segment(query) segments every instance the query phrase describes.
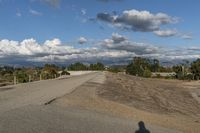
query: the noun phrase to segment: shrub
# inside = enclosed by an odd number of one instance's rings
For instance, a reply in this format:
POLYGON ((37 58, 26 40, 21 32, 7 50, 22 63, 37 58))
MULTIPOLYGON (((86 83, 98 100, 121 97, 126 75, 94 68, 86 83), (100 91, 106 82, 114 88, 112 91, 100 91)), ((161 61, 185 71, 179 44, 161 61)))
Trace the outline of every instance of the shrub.
POLYGON ((143 73, 143 76, 147 78, 150 78, 152 74, 150 70, 149 69, 145 69, 143 73))
POLYGON ((70 75, 70 73, 66 71, 62 71, 61 74, 62 75, 70 75))
POLYGON ((188 80, 193 80, 194 78, 193 74, 189 74, 184 77, 188 80))

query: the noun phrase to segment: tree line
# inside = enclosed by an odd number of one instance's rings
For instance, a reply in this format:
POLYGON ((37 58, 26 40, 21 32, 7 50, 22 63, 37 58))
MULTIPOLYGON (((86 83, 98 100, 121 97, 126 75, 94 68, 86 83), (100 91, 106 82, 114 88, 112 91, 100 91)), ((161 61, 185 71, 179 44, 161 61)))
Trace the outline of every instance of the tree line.
MULTIPOLYGON (((82 71, 86 70, 99 71, 107 70, 108 71, 117 73, 120 72, 124 72, 128 74, 137 76, 146 77, 152 77, 152 73, 175 73, 175 75, 166 78, 173 78, 183 80, 199 80, 200 78, 200 59, 198 59, 190 63, 189 61, 184 61, 184 63, 172 66, 173 67, 166 67, 161 65, 158 59, 151 59, 139 57, 134 57, 132 62, 127 65, 106 67, 103 63, 98 62, 93 64, 84 64, 80 62, 77 62, 68 66, 58 66, 54 64, 46 64, 42 67, 24 67, 16 68, 8 66, 4 66, 0 67, 0 87, 2 84, 9 83, 13 83, 13 77, 14 75, 17 79, 17 83, 21 83, 40 80, 43 79, 50 79, 55 78, 62 75, 67 75, 71 74, 67 71, 77 71, 82 70, 82 71)), ((162 76, 158 74, 155 76, 158 78, 162 78, 162 76)))
POLYGON ((78 62, 73 64, 72 64, 67 67, 68 70, 73 70, 71 71, 78 70, 98 70, 96 71, 100 70, 104 70, 105 68, 104 64, 99 62, 95 63, 97 64, 92 64, 86 65, 82 63, 78 62))
MULTIPOLYGON (((158 72, 163 73, 161 72, 170 73, 174 72, 175 74, 174 76, 168 77, 166 78, 174 78, 184 80, 199 80, 200 78, 200 59, 198 59, 194 61, 191 63, 188 61, 187 60, 183 61, 184 63, 172 66, 173 67, 165 67, 160 64, 159 60, 155 59, 150 59, 139 57, 134 57, 132 62, 126 66, 126 73, 132 75, 146 77, 151 77, 153 72, 155 73, 158 72)), ((157 75, 157 77, 160 77, 160 75, 157 75)))

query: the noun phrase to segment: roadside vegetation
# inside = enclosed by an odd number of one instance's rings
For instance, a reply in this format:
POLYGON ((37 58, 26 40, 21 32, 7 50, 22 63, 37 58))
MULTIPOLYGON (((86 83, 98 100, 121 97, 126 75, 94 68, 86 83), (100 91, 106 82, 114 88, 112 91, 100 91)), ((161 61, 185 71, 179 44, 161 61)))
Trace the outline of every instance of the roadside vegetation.
POLYGON ((24 67, 16 68, 9 66, 1 66, 0 69, 0 86, 3 86, 12 84, 16 82, 17 83, 23 83, 41 80, 51 79, 64 75, 69 75, 71 74, 67 71, 105 71, 103 70, 109 71, 115 73, 119 73, 119 72, 141 77, 152 78, 164 78, 169 79, 190 80, 199 80, 200 78, 200 59, 195 60, 191 63, 188 61, 184 61, 184 63, 176 65, 169 67, 162 66, 159 61, 160 60, 154 59, 150 59, 138 57, 134 57, 132 62, 127 65, 115 66, 111 66, 107 67, 102 63, 98 62, 94 64, 85 64, 78 62, 75 63, 67 66, 58 66, 54 64, 46 64, 42 67, 24 67))
POLYGON ((35 81, 51 79, 56 78, 63 75, 69 75, 71 74, 67 71, 75 71, 86 70, 90 70, 101 71, 105 69, 105 66, 101 63, 92 64, 88 65, 83 64, 83 63, 78 62, 73 64, 72 64, 67 67, 68 66, 61 67, 54 64, 46 64, 42 67, 24 67, 16 68, 8 66, 1 66, 0 69, 0 86, 13 85, 11 84, 22 83, 31 82, 35 81))
POLYGON ((42 80, 50 79, 55 78, 61 75, 69 75, 69 73, 64 69, 53 64, 47 64, 42 67, 25 67, 17 68, 5 66, 0 67, 0 86, 11 85, 9 84, 19 83, 23 83, 35 81, 42 80))
POLYGON ((149 59, 138 57, 134 57, 133 62, 127 65, 126 69, 126 73, 132 75, 144 77, 148 78, 152 77, 157 78, 176 79, 183 80, 199 80, 200 78, 200 59, 197 59, 197 60, 190 63, 187 60, 183 61, 184 63, 172 66, 173 67, 165 67, 160 64, 159 60, 155 59, 149 59))

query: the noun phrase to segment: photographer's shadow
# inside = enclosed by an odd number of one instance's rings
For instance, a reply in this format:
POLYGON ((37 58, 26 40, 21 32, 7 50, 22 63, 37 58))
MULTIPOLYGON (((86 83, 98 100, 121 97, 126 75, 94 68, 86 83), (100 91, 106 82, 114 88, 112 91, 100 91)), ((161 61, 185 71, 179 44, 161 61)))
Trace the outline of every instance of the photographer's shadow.
POLYGON ((148 129, 147 130, 143 121, 140 121, 138 124, 139 128, 136 132, 135 130, 135 133, 150 133, 150 131, 148 129))

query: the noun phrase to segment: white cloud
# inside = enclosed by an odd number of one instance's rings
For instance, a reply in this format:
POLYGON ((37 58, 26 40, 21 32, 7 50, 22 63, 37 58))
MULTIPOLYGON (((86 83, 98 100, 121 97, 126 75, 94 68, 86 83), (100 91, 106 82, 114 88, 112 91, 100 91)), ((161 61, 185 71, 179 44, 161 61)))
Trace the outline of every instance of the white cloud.
POLYGON ((36 40, 32 39, 26 39, 21 42, 14 41, 10 41, 5 39, 0 41, 0 55, 5 56, 22 56, 26 55, 32 57, 42 56, 47 55, 63 55, 68 54, 79 53, 79 50, 72 47, 71 46, 61 45, 61 41, 58 39, 48 40, 43 43, 45 44, 38 44, 36 40))
POLYGON ((35 55, 41 53, 43 53, 44 52, 42 46, 39 45, 36 41, 37 40, 31 39, 26 39, 24 40, 17 45, 19 49, 18 48, 18 53, 21 55, 35 55))
POLYGON ((101 42, 100 41, 100 45, 104 48, 112 50, 125 51, 133 53, 136 55, 150 54, 157 53, 158 53, 159 49, 158 47, 151 45, 143 43, 134 42, 130 41, 125 37, 116 33, 113 33, 111 39, 106 39, 101 42))
POLYGON ((123 11, 122 15, 114 15, 107 13, 98 13, 97 15, 97 19, 100 20, 110 23, 119 27, 123 29, 127 29, 135 31, 149 32, 156 31, 160 29, 160 26, 164 25, 178 22, 178 19, 170 16, 164 13, 161 13, 153 14, 148 11, 140 11, 133 9, 131 10, 127 10, 123 11))
POLYGON ((181 38, 186 39, 190 39, 188 40, 193 39, 193 36, 190 34, 183 34, 182 33, 181 38))
POLYGON ((175 36, 179 37, 183 39, 191 39, 193 38, 191 34, 188 34, 182 33, 174 28, 175 29, 167 29, 166 25, 175 24, 179 22, 179 18, 170 16, 170 15, 160 12, 156 13, 152 13, 146 10, 140 11, 133 9, 131 10, 126 10, 121 13, 122 14, 110 13, 105 12, 103 13, 98 13, 96 16, 96 20, 99 20, 108 23, 109 26, 117 28, 121 30, 137 31, 144 32, 152 32, 156 35, 160 37, 170 37, 175 36))
POLYGON ((117 33, 113 33, 112 35, 112 39, 114 43, 119 43, 124 41, 128 39, 127 38, 117 33))
POLYGON ((76 48, 61 42, 58 38, 50 40, 46 40, 43 44, 38 43, 35 39, 31 38, 32 39, 26 39, 20 42, 16 41, 8 40, 6 39, 0 40, 0 55, 1 61, 14 63, 14 61, 21 62, 61 62, 72 63, 78 61, 87 62, 91 63, 92 62, 101 61, 108 64, 119 64, 126 63, 129 61, 131 61, 134 56, 137 56, 151 58, 157 58, 161 60, 174 60, 191 59, 200 58, 200 47, 187 47, 174 48, 160 47, 153 45, 145 43, 137 42, 130 41, 128 38, 117 33, 113 33, 111 37, 103 40, 99 42, 99 41, 93 42, 96 43, 95 47, 81 48, 76 48))
POLYGON ((60 39, 56 38, 52 40, 46 40, 44 43, 44 45, 51 47, 55 47, 61 45, 61 43, 60 39))
POLYGON ((177 30, 173 29, 168 29, 166 30, 160 30, 154 31, 154 34, 161 37, 169 37, 177 35, 178 31, 177 33, 177 30))
POLYGON ((78 43, 81 44, 87 43, 88 40, 84 37, 80 37, 78 40, 78 43))

